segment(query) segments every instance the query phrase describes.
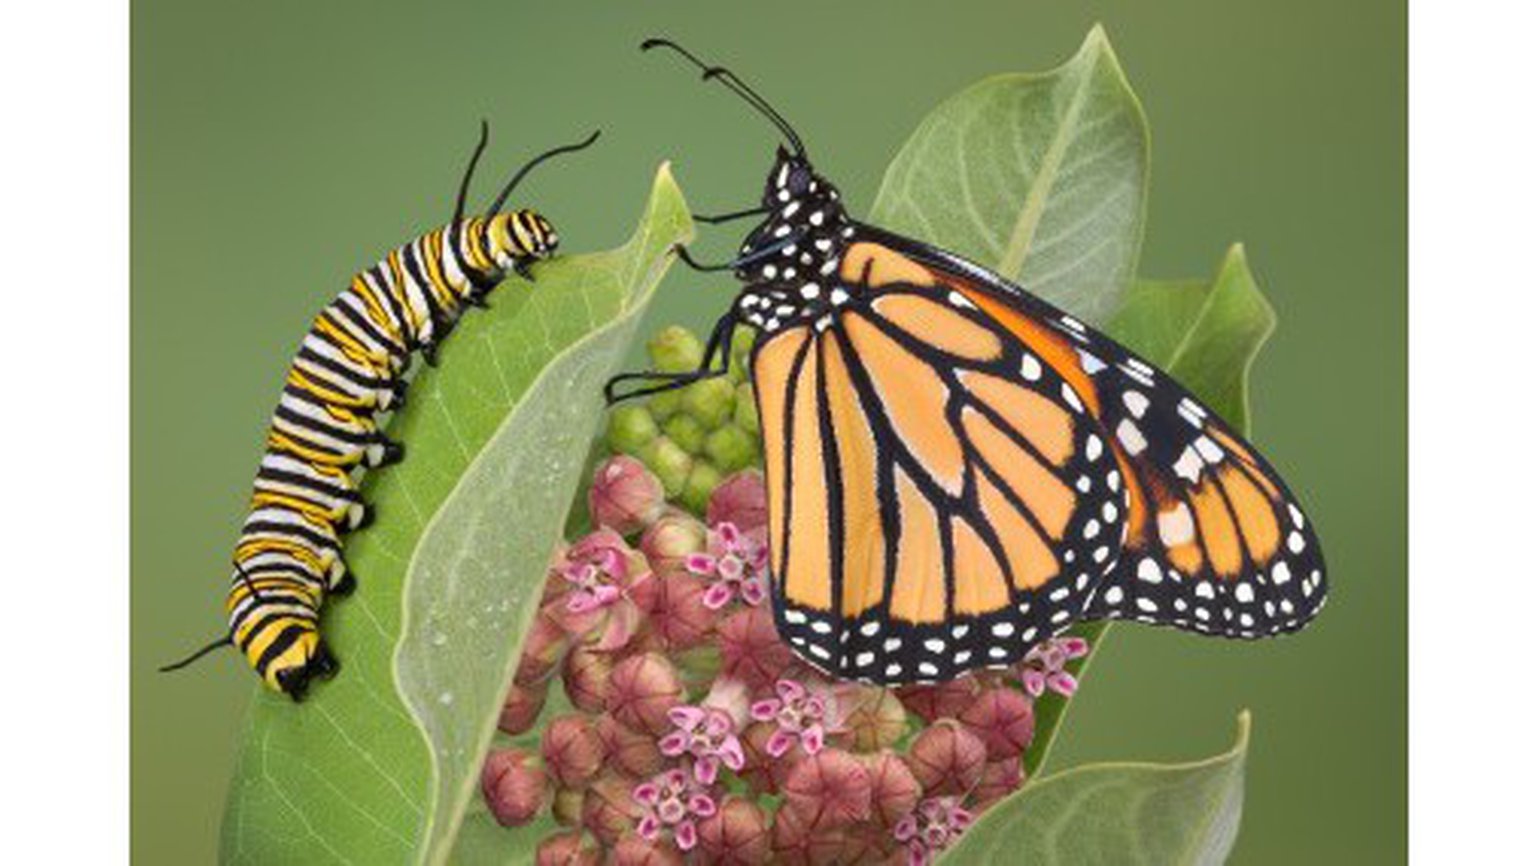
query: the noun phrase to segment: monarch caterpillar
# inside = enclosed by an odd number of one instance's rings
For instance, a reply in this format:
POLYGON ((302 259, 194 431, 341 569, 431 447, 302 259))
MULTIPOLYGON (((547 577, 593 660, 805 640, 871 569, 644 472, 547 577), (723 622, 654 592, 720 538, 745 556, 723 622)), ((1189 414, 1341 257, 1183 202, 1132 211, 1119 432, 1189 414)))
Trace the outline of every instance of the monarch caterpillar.
POLYGON ((1013 665, 1038 643, 1084 620, 1124 618, 1224 637, 1256 638, 1300 629, 1318 613, 1326 596, 1324 559, 1315 532, 1276 472, 1224 422, 1172 378, 1099 332, 990 270, 950 252, 858 221, 848 213, 835 186, 815 171, 797 132, 769 103, 728 69, 707 65, 672 41, 651 38, 642 47, 674 50, 771 121, 783 137, 757 206, 701 221, 761 218, 732 262, 704 267, 680 250, 681 262, 702 271, 731 271, 744 285, 713 331, 700 369, 682 374, 647 372, 621 375, 605 388, 611 402, 683 386, 727 372, 732 330, 741 324, 757 332, 749 362, 765 450, 773 608, 779 633, 805 661, 836 677, 887 684, 949 680, 975 669, 1013 665))
POLYGON ((406 396, 406 376, 416 352, 435 365, 436 351, 467 307, 485 306, 487 294, 511 272, 531 280, 530 263, 553 256, 560 238, 547 220, 533 210, 500 210, 510 194, 532 169, 550 157, 587 148, 600 136, 598 131, 580 143, 558 147, 534 157, 515 173, 481 216, 465 217, 466 195, 476 167, 489 139, 486 121, 462 178, 452 221, 389 252, 381 261, 354 276, 346 289, 315 318, 290 367, 270 425, 247 516, 233 558, 234 571, 226 603, 228 633, 163 671, 176 670, 227 644, 237 647, 267 686, 301 701, 311 679, 331 677, 340 667, 317 629, 320 609, 326 596, 350 593, 355 583, 341 556, 341 535, 366 525, 373 516, 358 491, 358 472, 401 460, 404 449, 381 433, 375 414, 400 409, 406 396))

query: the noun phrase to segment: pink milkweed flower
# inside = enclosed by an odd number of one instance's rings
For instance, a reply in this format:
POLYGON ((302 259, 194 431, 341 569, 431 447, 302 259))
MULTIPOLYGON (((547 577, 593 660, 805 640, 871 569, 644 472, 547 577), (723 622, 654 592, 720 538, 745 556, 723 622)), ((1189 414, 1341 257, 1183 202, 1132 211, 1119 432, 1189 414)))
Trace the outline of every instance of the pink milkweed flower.
POLYGON ((1021 663, 1023 689, 1034 698, 1042 697, 1046 690, 1051 690, 1065 697, 1071 697, 1079 687, 1076 678, 1065 670, 1066 663, 1086 656, 1089 652, 1089 643, 1083 638, 1070 636, 1055 638, 1040 642, 1029 651, 1021 663))
POLYGON ((665 832, 671 834, 675 844, 681 851, 690 851, 698 842, 698 821, 716 814, 718 805, 708 788, 699 784, 681 769, 673 769, 660 774, 634 788, 631 797, 639 808, 640 815, 635 828, 637 835, 650 842, 655 841, 665 832))
POLYGON ((826 737, 836 726, 836 707, 833 695, 821 690, 815 691, 794 680, 782 679, 774 684, 777 697, 754 702, 749 712, 756 721, 775 722, 777 729, 766 742, 766 753, 775 758, 783 757, 794 745, 800 744, 807 755, 815 755, 823 748, 826 737))
POLYGON ((973 815, 961 807, 957 797, 937 797, 921 801, 914 811, 900 819, 895 825, 893 831, 894 839, 908 847, 908 866, 928 866, 936 854, 947 847, 961 835, 973 821, 973 815))
POLYGON ((716 779, 722 765, 735 772, 744 768, 745 756, 732 717, 722 709, 684 705, 675 707, 668 712, 668 718, 675 728, 659 740, 659 751, 666 757, 677 757, 688 754, 693 758, 693 774, 695 781, 702 785, 711 785, 716 779))
POLYGON ((599 649, 611 650, 623 646, 635 634, 641 618, 639 609, 630 597, 631 591, 651 576, 643 556, 629 547, 615 530, 600 528, 559 553, 553 571, 567 587, 547 608, 569 633, 577 636, 599 631, 599 649))
POLYGON ((685 567, 690 573, 712 579, 702 602, 708 609, 719 610, 737 597, 753 607, 759 605, 766 596, 765 574, 768 561, 768 548, 741 531, 733 522, 723 522, 715 525, 708 531, 707 552, 691 554, 685 558, 685 567))

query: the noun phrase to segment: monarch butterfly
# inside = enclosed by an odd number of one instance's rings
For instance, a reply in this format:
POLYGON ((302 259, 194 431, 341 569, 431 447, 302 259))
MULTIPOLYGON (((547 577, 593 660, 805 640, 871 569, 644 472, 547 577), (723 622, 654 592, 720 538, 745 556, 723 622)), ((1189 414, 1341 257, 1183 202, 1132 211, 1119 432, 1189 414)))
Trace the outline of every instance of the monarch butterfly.
POLYGON ((404 451, 380 431, 374 415, 403 406, 407 374, 415 351, 434 365, 436 351, 467 306, 485 306, 485 296, 511 272, 531 280, 530 263, 553 255, 560 238, 547 220, 532 210, 501 211, 504 202, 531 169, 553 156, 586 148, 600 136, 597 131, 580 143, 555 148, 533 158, 514 174, 482 216, 465 217, 466 196, 476 165, 489 140, 486 122, 461 182, 452 221, 391 251, 380 262, 354 276, 348 288, 316 317, 289 369, 254 484, 250 510, 233 557, 234 572, 227 600, 228 633, 165 670, 179 669, 227 643, 238 648, 266 685, 301 701, 312 678, 329 678, 340 667, 318 631, 319 610, 327 595, 350 593, 355 582, 342 560, 340 535, 363 526, 372 518, 358 491, 356 471, 397 462, 404 451))
POLYGON ((795 130, 764 98, 723 67, 709 66, 672 41, 652 38, 641 47, 674 50, 772 121, 783 137, 758 206, 702 221, 761 217, 733 262, 704 267, 680 250, 681 260, 700 271, 732 271, 745 284, 714 328, 701 369, 684 374, 632 373, 612 379, 605 391, 611 402, 678 387, 726 372, 732 329, 741 324, 757 331, 748 366, 761 418, 769 507, 769 541, 775 617, 780 633, 804 660, 837 677, 889 684, 948 680, 974 669, 1017 663, 1033 645, 1085 620, 1126 618, 1226 637, 1253 638, 1299 629, 1317 613, 1325 597, 1324 563, 1316 534, 1277 474, 1237 433, 1166 374, 1109 338, 1002 277, 960 256, 852 219, 833 184, 815 171, 795 130))

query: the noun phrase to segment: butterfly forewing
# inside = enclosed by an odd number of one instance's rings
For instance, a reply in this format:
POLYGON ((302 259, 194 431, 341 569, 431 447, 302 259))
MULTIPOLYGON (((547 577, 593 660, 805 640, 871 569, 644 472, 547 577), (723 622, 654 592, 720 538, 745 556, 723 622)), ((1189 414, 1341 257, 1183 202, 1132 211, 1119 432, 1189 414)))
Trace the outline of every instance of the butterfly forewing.
POLYGON ((1129 493, 1100 427, 1074 384, 971 302, 912 261, 876 244, 856 244, 846 255, 843 290, 848 298, 828 319, 762 336, 752 366, 764 435, 777 622, 802 657, 837 676, 889 683, 947 679, 977 667, 1010 665, 1037 642, 1075 622, 1119 554, 1129 493))

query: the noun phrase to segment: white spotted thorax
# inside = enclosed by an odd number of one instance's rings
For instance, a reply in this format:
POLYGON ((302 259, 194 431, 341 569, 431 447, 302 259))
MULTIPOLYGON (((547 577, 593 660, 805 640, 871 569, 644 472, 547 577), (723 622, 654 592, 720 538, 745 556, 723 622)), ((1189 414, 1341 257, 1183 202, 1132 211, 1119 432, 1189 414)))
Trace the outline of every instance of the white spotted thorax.
POLYGON ((781 149, 768 178, 762 202, 768 213, 767 218, 747 236, 740 255, 754 257, 735 273, 746 285, 736 300, 739 319, 770 334, 794 323, 813 321, 820 331, 829 325, 834 309, 848 301, 849 293, 841 287, 838 272, 841 257, 854 230, 841 202, 838 190, 812 170, 806 159, 781 149))

